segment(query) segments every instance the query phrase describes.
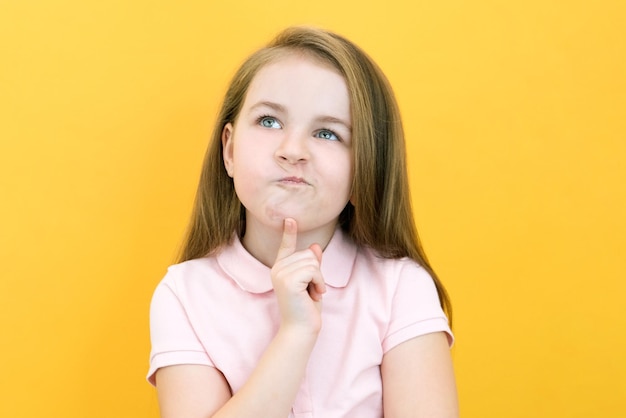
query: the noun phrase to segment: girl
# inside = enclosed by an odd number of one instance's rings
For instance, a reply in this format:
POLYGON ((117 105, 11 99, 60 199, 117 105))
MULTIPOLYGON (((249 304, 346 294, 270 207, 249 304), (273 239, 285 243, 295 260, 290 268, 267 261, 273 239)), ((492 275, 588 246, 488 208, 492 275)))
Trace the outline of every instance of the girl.
POLYGON ((447 295, 427 262, 419 243, 410 206, 402 125, 393 92, 378 67, 358 47, 336 34, 312 28, 290 28, 244 62, 228 89, 204 163, 191 222, 179 264, 172 266, 154 293, 151 309, 152 352, 148 380, 156 385, 162 418, 251 417, 458 417, 455 385, 449 350, 452 338, 445 312, 450 312, 447 295))

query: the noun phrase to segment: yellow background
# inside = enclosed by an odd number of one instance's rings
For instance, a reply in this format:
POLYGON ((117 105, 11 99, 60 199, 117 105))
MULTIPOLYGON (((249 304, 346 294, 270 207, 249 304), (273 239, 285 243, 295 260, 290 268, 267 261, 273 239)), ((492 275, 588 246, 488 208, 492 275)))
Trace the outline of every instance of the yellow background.
POLYGON ((155 392, 144 380, 149 354, 148 307, 152 291, 172 261, 189 214, 200 165, 217 106, 231 74, 244 57, 287 24, 317 24, 342 33, 366 49, 385 70, 397 92, 409 137, 410 171, 417 219, 426 249, 453 297, 457 343, 453 351, 463 417, 623 417, 626 410, 626 291, 624 267, 626 244, 626 7, 621 0, 578 1, 554 0, 500 1, 331 1, 301 2, 156 1, 0 0, 0 393, 0 417, 158 417, 155 392))

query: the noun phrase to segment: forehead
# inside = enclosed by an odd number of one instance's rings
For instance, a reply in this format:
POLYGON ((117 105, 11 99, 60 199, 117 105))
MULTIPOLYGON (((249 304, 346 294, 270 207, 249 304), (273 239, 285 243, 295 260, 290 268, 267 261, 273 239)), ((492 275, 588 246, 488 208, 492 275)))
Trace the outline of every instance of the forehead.
POLYGON ((324 68, 329 71, 335 72, 336 74, 341 75, 340 70, 326 58, 311 51, 303 49, 279 49, 270 54, 266 62, 260 66, 257 72, 257 75, 270 67, 274 66, 278 67, 298 63, 305 63, 319 67, 324 68))
POLYGON ((243 108, 253 106, 260 101, 271 101, 288 106, 292 104, 307 104, 311 107, 329 111, 342 113, 344 117, 349 116, 350 101, 346 81, 342 74, 330 64, 309 54, 296 52, 292 52, 278 57, 261 67, 252 80, 247 92, 243 108))

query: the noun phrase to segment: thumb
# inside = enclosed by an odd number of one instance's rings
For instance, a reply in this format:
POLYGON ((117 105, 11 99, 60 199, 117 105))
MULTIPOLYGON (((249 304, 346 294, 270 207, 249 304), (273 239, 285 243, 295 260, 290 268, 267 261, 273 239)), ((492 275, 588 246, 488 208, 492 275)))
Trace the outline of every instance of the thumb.
POLYGON ((282 240, 278 250, 277 255, 276 262, 294 253, 296 248, 297 238, 297 224, 295 220, 291 218, 286 218, 284 221, 284 226, 282 240))
MULTIPOLYGON (((322 296, 326 291, 326 286, 323 279, 320 275, 319 277, 314 277, 310 284, 309 282, 308 290, 311 297, 314 301, 322 301, 322 296)), ((309 248, 314 254, 319 263, 321 264, 322 258, 322 250, 319 244, 313 243, 309 248)))
POLYGON ((322 259, 322 255, 323 253, 321 247, 317 243, 313 244, 309 247, 316 257, 319 263, 321 263, 322 259))

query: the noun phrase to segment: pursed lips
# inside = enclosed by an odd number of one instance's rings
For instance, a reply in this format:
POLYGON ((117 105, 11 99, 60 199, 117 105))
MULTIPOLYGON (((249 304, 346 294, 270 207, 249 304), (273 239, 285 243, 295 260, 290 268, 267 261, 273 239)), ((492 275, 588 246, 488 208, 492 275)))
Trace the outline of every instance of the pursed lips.
POLYGON ((283 184, 294 185, 309 185, 309 183, 302 178, 293 176, 288 177, 280 178, 279 183, 283 184))

